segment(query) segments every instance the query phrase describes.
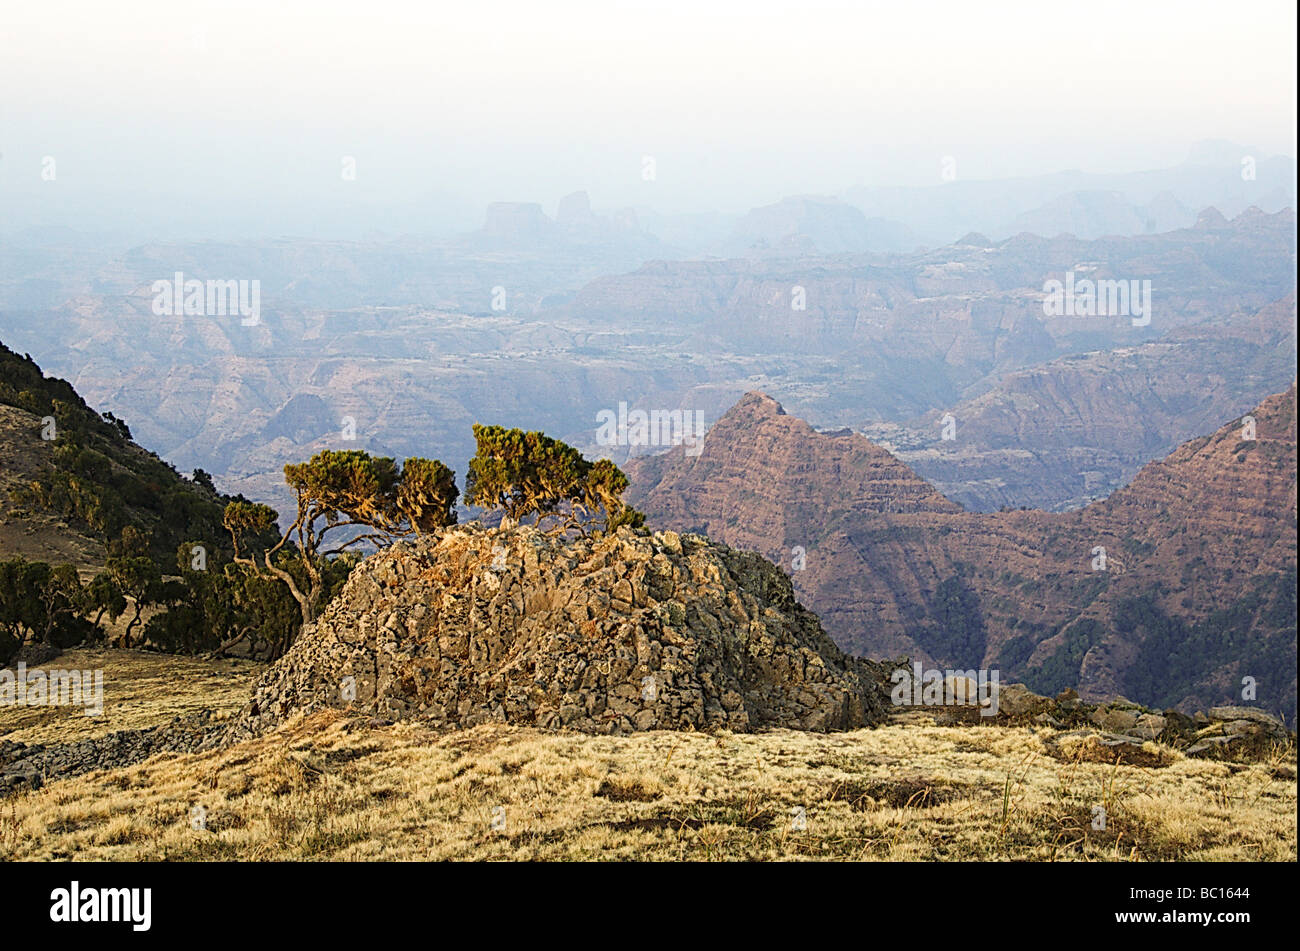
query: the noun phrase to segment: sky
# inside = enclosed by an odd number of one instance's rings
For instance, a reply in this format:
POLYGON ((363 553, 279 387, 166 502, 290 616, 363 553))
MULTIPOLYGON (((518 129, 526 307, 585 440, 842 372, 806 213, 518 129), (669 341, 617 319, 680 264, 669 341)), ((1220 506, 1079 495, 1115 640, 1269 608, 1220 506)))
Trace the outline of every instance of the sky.
POLYGON ((945 156, 964 178, 1002 178, 1068 169, 1116 173, 1175 165, 1202 139, 1225 139, 1270 154, 1295 155, 1295 0, 1064 2, 766 2, 420 2, 77 2, 43 0, 38 4, 6 4, 0 35, 0 232, 45 225, 179 237, 429 231, 475 228, 490 200, 538 201, 551 213, 561 195, 585 188, 598 208, 636 206, 666 213, 743 210, 793 194, 833 194, 855 186, 937 184, 945 156))

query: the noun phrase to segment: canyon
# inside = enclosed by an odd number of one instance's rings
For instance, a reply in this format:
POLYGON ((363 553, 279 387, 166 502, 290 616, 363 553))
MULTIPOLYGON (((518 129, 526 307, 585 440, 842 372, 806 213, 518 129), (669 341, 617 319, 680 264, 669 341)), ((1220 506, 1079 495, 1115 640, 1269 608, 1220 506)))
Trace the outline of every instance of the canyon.
POLYGON ((1239 700, 1241 690, 1259 689, 1261 703, 1292 720, 1295 714, 1296 396, 1294 384, 1251 410, 1248 420, 1234 419, 1143 468, 1130 484, 1102 500, 1063 514, 1040 511, 966 512, 882 448, 853 431, 819 432, 763 393, 748 394, 714 426, 696 458, 679 449, 631 462, 629 498, 655 525, 700 532, 731 546, 759 552, 787 569, 801 603, 814 610, 841 648, 870 657, 911 656, 934 666, 1001 669, 1003 677, 1050 694, 1070 686, 1086 697, 1123 696, 1147 704, 1190 710, 1239 700))

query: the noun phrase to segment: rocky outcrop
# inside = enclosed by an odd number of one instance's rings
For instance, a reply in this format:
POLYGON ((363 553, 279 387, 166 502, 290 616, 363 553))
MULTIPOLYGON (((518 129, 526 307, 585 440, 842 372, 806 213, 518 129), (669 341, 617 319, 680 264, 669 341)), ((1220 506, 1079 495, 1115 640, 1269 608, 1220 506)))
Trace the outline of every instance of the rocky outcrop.
POLYGON ((657 522, 671 527, 698 530, 733 546, 756 550, 788 566, 794 546, 804 546, 847 516, 866 516, 887 513, 960 513, 961 507, 943 496, 885 450, 851 431, 820 433, 802 419, 787 413, 777 401, 762 393, 748 393, 710 429, 698 456, 684 450, 632 460, 626 468, 633 483, 628 496, 634 505, 649 505, 657 522))
POLYGON ((262 733, 298 713, 331 706, 387 718, 417 718, 438 728, 498 722, 601 733, 656 729, 753 731, 767 726, 822 731, 857 728, 883 719, 888 698, 879 666, 844 656, 824 633, 816 617, 797 603, 787 577, 757 555, 730 550, 697 536, 622 530, 612 536, 565 541, 525 526, 502 531, 470 524, 390 547, 362 562, 324 614, 261 679, 249 704, 226 733, 231 741, 262 733))
MULTIPOLYGON (((1159 767, 1178 761, 1174 751, 1188 757, 1245 761, 1270 760, 1295 742, 1295 735, 1282 721, 1257 707, 1223 706, 1189 716, 1172 709, 1155 710, 1120 697, 1093 704, 1082 701, 1075 690, 1067 688, 1054 698, 1036 694, 1020 683, 1002 684, 996 691, 996 714, 987 720, 977 704, 923 707, 896 706, 892 721, 916 726, 928 721, 945 726, 977 724, 1027 727, 1036 732, 1040 730, 1047 753, 1065 762, 1087 761, 1159 767)), ((956 697, 976 697, 976 684, 972 682, 957 688, 956 697)))

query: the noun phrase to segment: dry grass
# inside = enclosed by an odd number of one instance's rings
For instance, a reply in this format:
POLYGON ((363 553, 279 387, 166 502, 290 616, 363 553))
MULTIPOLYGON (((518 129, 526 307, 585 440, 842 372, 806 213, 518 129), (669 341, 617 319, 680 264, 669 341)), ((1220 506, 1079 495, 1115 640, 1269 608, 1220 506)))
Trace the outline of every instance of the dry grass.
POLYGON ((0 803, 0 859, 341 860, 757 860, 790 859, 890 860, 1296 860, 1295 750, 1279 750, 1273 763, 1206 763, 1168 752, 1169 766, 1150 768, 1053 759, 1041 738, 1026 729, 900 725, 835 735, 782 732, 737 736, 658 732, 625 737, 597 737, 497 726, 439 735, 409 723, 371 729, 330 711, 295 721, 276 734, 217 753, 160 756, 131 768, 74 777, 0 803), (194 806, 206 808, 206 831, 190 828, 194 806), (1093 829, 1096 805, 1106 808, 1106 829, 1093 829), (805 828, 794 828, 797 808, 806 816, 805 828))
POLYGON ((84 670, 104 669, 102 714, 88 717, 82 707, 24 706, 0 705, 0 738, 31 744, 65 743, 101 736, 115 731, 153 727, 207 708, 222 717, 240 709, 247 701, 252 685, 264 665, 244 660, 208 660, 130 650, 106 649, 67 650, 60 656, 31 670, 54 668, 84 670))

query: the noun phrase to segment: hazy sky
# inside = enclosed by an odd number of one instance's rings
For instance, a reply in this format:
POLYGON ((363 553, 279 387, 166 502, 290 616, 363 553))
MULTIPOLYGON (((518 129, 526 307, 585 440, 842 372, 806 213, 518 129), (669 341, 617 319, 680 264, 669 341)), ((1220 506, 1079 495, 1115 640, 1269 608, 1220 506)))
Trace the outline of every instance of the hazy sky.
POLYGON ((622 2, 330 2, 70 2, 6 3, 0 26, 0 231, 41 223, 175 235, 329 233, 470 227, 491 199, 540 201, 551 212, 560 195, 585 187, 598 207, 637 205, 664 211, 740 210, 794 193, 835 193, 850 185, 937 183, 942 156, 952 155, 962 178, 997 178, 1064 169, 1126 171, 1177 164, 1198 139, 1227 139, 1269 153, 1295 154, 1295 0, 1023 2, 622 2), (355 182, 340 175, 345 155, 356 158, 355 182), (55 180, 41 179, 44 157, 54 158, 55 180), (641 174, 647 155, 656 161, 653 182, 641 174))

